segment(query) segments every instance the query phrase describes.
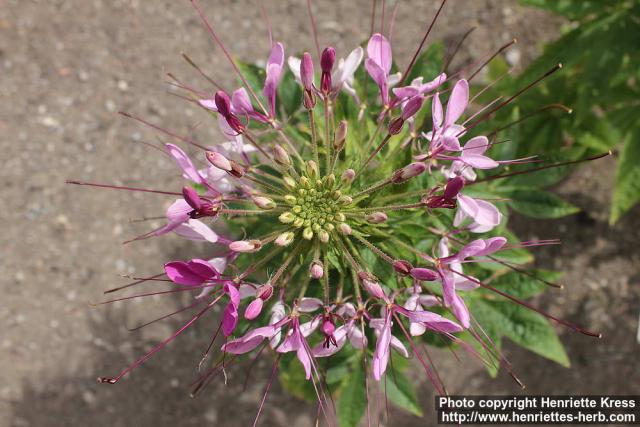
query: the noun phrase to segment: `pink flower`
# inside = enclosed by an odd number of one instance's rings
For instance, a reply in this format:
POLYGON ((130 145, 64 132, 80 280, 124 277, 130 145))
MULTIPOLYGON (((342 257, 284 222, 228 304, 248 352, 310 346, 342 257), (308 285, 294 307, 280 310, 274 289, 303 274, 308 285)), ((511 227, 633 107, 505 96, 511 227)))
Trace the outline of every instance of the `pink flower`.
POLYGON ((366 347, 367 343, 367 338, 362 332, 357 323, 355 307, 350 303, 346 303, 338 309, 337 314, 348 319, 345 323, 333 331, 332 335, 333 341, 328 346, 324 343, 320 343, 312 350, 312 354, 316 357, 327 357, 336 353, 342 349, 348 340, 353 347, 357 349, 362 349, 366 347))
POLYGON ((393 89, 393 93, 400 101, 404 101, 413 97, 431 92, 439 87, 445 82, 447 77, 445 73, 442 73, 431 81, 427 83, 422 83, 423 77, 421 76, 414 79, 410 85, 393 89))
POLYGON ((471 290, 477 288, 478 284, 458 274, 463 272, 461 263, 469 257, 485 256, 500 250, 506 242, 505 237, 495 237, 483 240, 483 239, 475 240, 464 246, 457 254, 450 256, 448 246, 448 239, 445 238, 441 239, 439 247, 438 270, 441 276, 443 287, 443 295, 445 305, 452 308, 453 313, 466 329, 470 326, 470 317, 469 312, 462 298, 457 295, 456 290, 471 290))
POLYGON ((444 151, 454 151, 456 152, 461 150, 459 139, 465 132, 465 128, 461 125, 454 124, 465 111, 468 104, 469 96, 469 87, 466 80, 459 80, 453 88, 447 104, 447 108, 443 118, 443 108, 437 93, 433 96, 432 105, 433 131, 426 134, 426 138, 430 141, 430 151, 432 154, 444 151))
POLYGON ((385 106, 389 106, 389 88, 399 81, 399 76, 390 76, 392 64, 392 53, 390 44, 382 34, 376 33, 370 39, 367 46, 367 54, 368 58, 365 62, 365 67, 367 71, 379 88, 382 101, 385 106))
POLYGON ((459 227, 468 217, 473 222, 467 226, 470 232, 481 233, 489 231, 501 223, 502 215, 498 209, 491 203, 487 201, 470 197, 462 194, 458 194, 457 199, 458 205, 458 209, 454 218, 453 226, 459 227))
POLYGON ((309 350, 308 345, 302 333, 298 318, 292 318, 291 323, 290 330, 283 342, 276 350, 279 353, 285 353, 295 351, 298 359, 303 366, 305 372, 305 376, 307 380, 311 379, 312 371, 312 356, 309 350))

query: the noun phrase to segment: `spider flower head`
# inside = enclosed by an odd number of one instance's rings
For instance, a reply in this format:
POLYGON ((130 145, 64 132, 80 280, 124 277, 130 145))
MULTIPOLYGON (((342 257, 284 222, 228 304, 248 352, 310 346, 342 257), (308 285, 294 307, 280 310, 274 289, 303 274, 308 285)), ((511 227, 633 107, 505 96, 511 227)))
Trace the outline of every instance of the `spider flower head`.
MULTIPOLYGON (((552 241, 517 242, 498 235, 503 229, 501 201, 483 196, 481 177, 500 178, 500 169, 509 159, 494 160, 489 153, 494 140, 473 130, 469 82, 463 77, 447 78, 446 73, 415 75, 415 57, 405 71, 393 72, 392 47, 386 36, 376 32, 364 46, 356 46, 343 60, 331 45, 322 50, 316 64, 311 54, 286 59, 284 44, 274 42, 268 54, 261 87, 236 68, 243 86, 230 90, 212 89, 209 95, 180 86, 214 117, 223 137, 210 147, 166 129, 151 126, 180 140, 185 146, 168 144, 163 148, 175 161, 183 176, 168 191, 109 186, 177 197, 166 212, 167 224, 132 240, 139 240, 171 233, 204 243, 201 257, 188 260, 172 260, 164 264, 164 273, 137 281, 163 280, 173 292, 193 293, 193 304, 170 315, 191 311, 190 319, 175 333, 115 377, 100 380, 113 384, 177 337, 216 306, 222 310, 209 351, 219 351, 220 357, 195 385, 198 390, 229 363, 249 353, 272 354, 278 364, 283 357, 295 357, 315 389, 325 411, 329 411, 322 385, 324 374, 316 359, 352 354, 377 381, 383 379, 394 351, 403 358, 416 357, 439 392, 444 389, 418 339, 437 336, 443 341, 470 349, 457 335, 465 330, 485 345, 475 329, 466 299, 478 292, 505 294, 465 272, 476 265, 511 266, 499 258, 502 253, 552 241), (298 85, 296 107, 286 115, 280 86, 285 78, 298 85), (364 91, 367 83, 377 88, 375 97, 364 91), (361 66, 365 68, 361 75, 368 83, 355 79, 361 66), (190 157, 185 150, 189 145, 198 150, 190 157)), ((211 25, 204 20, 215 42, 225 49, 211 25)), ((533 307, 511 296, 513 302, 533 307)))

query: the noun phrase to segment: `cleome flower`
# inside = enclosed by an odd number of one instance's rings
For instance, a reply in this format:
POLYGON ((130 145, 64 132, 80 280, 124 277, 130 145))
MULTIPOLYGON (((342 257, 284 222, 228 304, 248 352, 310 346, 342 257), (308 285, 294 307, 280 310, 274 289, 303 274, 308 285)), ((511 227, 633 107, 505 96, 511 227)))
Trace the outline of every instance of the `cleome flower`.
POLYGON ((193 304, 155 320, 160 320, 190 311, 192 316, 176 332, 114 377, 100 378, 101 382, 114 383, 171 342, 218 305, 222 311, 203 361, 212 349, 219 349, 217 359, 198 379, 193 393, 198 392, 215 376, 246 354, 271 355, 275 365, 264 398, 282 361, 294 360, 318 398, 321 413, 332 425, 336 415, 325 383, 327 365, 345 363, 378 381, 386 381, 394 349, 405 358, 416 357, 439 393, 445 390, 422 343, 429 340, 463 348, 487 363, 502 363, 502 357, 475 318, 469 302, 487 295, 512 301, 582 333, 596 335, 542 312, 487 282, 492 277, 479 267, 490 264, 493 271, 525 271, 500 257, 523 248, 558 243, 553 240, 519 242, 504 231, 502 199, 489 198, 485 183, 511 175, 498 170, 510 161, 493 159, 489 154, 495 140, 479 132, 470 101, 471 85, 462 73, 419 74, 425 69, 416 65, 429 31, 406 69, 396 72, 392 60, 392 43, 380 31, 340 60, 332 46, 286 60, 285 45, 272 41, 266 68, 250 76, 251 69, 236 64, 196 1, 192 2, 214 42, 222 49, 242 82, 240 88, 222 88, 189 59, 189 63, 217 87, 203 91, 175 83, 189 99, 214 118, 223 136, 217 145, 206 146, 194 140, 131 115, 125 115, 170 136, 183 145, 167 144, 160 149, 175 161, 185 180, 166 190, 76 182, 72 183, 177 197, 166 211, 166 224, 130 241, 162 236, 171 232, 188 239, 204 242, 202 258, 166 261, 163 273, 140 279, 115 291, 152 281, 164 282, 171 289, 115 299, 107 302, 158 294, 193 293, 193 304), (199 151, 190 157, 184 150, 189 146, 199 151), (289 86, 286 93, 279 88, 285 81, 289 86))

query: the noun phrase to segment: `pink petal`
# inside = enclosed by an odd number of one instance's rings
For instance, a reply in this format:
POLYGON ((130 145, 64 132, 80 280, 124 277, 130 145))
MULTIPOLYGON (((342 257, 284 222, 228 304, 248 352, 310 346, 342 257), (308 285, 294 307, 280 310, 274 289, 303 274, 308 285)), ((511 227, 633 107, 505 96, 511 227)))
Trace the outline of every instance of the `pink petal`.
POLYGON ((478 207, 477 215, 473 217, 474 221, 481 225, 492 226, 492 227, 498 225, 501 221, 502 215, 496 207, 491 203, 484 200, 476 200, 478 207))
POLYGON ((445 127, 454 124, 464 112, 468 104, 469 94, 469 86, 466 80, 458 80, 451 93, 447 106, 444 123, 445 127))
POLYGON ((404 345, 399 339, 392 335, 391 337, 390 346, 402 355, 404 357, 408 359, 409 355, 408 351, 404 345))
POLYGON ((387 91, 388 93, 387 82, 387 75, 384 71, 377 63, 370 59, 365 60, 365 67, 367 71, 372 78, 376 83, 380 89, 380 91, 383 95, 383 99, 387 91))
POLYGON ((315 311, 323 306, 322 300, 315 298, 307 297, 300 299, 298 306, 298 310, 302 312, 311 312, 315 311))
POLYGON ((267 64, 270 65, 274 64, 282 67, 284 63, 284 48, 281 42, 276 42, 272 47, 269 58, 267 64))
POLYGON ((372 60, 384 71, 385 75, 388 75, 392 66, 392 56, 391 45, 383 35, 376 33, 370 39, 367 46, 367 52, 368 58, 372 60))
POLYGON ((348 335, 349 339, 352 346, 357 349, 364 349, 367 345, 367 340, 366 335, 363 335, 362 330, 357 326, 359 325, 355 325, 349 330, 348 335))
POLYGON ((477 136, 472 138, 465 144, 464 149, 463 155, 467 154, 473 154, 480 155, 484 154, 489 147, 489 142, 487 136, 477 136))
POLYGON ((239 114, 248 114, 254 111, 254 109, 250 99, 248 93, 245 88, 240 88, 233 92, 231 101, 232 107, 235 112, 239 114))
POLYGON ((187 262, 188 266, 193 272, 202 277, 208 278, 212 278, 218 276, 219 274, 208 261, 201 259, 196 258, 187 262))
POLYGON ((225 284, 225 292, 229 295, 230 301, 227 305, 223 314, 222 323, 222 329, 225 336, 230 336, 237 325, 239 316, 238 313, 238 309, 240 298, 239 292, 235 286, 227 284, 225 284))
POLYGON ((391 342, 391 325, 390 314, 386 318, 377 340, 376 349, 373 358, 373 374, 375 379, 379 381, 386 370, 389 357, 389 346, 391 342))
POLYGON ((177 164, 182 170, 185 177, 197 183, 204 183, 205 181, 199 173, 195 167, 190 159, 184 151, 177 146, 173 144, 167 143, 165 147, 167 151, 174 159, 177 164))
POLYGON ((311 366, 311 359, 309 354, 305 345, 301 345, 298 349, 296 353, 298 359, 302 364, 305 371, 305 378, 310 381, 312 375, 311 366))
POLYGON ((222 346, 222 350, 228 353, 237 354, 244 354, 256 348, 263 340, 272 338, 272 337, 281 330, 272 326, 264 326, 250 331, 242 337, 230 341, 222 346))
POLYGON ((207 241, 215 244, 218 240, 218 235, 205 224, 201 221, 196 219, 188 219, 187 221, 181 224, 177 225, 173 231, 180 236, 189 240, 198 241, 207 241))
POLYGON ((198 103, 203 107, 213 111, 217 112, 217 107, 214 99, 203 99, 198 101, 198 103))
POLYGON ((471 197, 459 194, 457 198, 459 208, 469 217, 474 218, 478 214, 479 208, 477 201, 471 197))
POLYGON ((432 104, 432 117, 434 128, 434 132, 441 128, 443 123, 443 109, 442 104, 439 98, 439 94, 437 93, 433 95, 432 104))
POLYGON ((324 346, 323 342, 319 343, 312 351, 312 354, 316 357, 327 357, 332 355, 336 353, 341 350, 344 346, 347 340, 347 325, 343 325, 336 329, 333 335, 337 345, 330 344, 328 348, 324 346))
POLYGON ((499 163, 492 159, 486 156, 473 154, 466 154, 463 150, 463 154, 460 158, 461 161, 465 163, 474 168, 481 169, 492 169, 498 167, 499 163))
POLYGON ((482 252, 477 254, 477 256, 483 256, 491 254, 499 250, 507 243, 507 238, 499 236, 497 237, 493 237, 485 240, 485 244, 486 244, 485 248, 482 252))

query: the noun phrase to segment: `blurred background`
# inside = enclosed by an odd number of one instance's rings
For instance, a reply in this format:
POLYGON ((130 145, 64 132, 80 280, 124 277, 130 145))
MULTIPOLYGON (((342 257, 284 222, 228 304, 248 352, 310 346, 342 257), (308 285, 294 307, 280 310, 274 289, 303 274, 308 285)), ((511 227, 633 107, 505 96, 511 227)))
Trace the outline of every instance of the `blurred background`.
MULTIPOLYGON (((0 0, 0 150, 0 201, 0 281, 2 285, 0 352, 0 426, 191 426, 200 425, 233 426, 251 424, 271 366, 257 364, 244 390, 244 373, 236 372, 226 386, 221 378, 197 399, 189 398, 189 386, 210 333, 210 325, 199 324, 116 386, 97 385, 95 377, 112 375, 177 327, 172 321, 129 333, 128 328, 177 308, 186 296, 153 298, 98 307, 89 304, 103 299, 102 291, 128 282, 119 275, 145 276, 156 273, 166 259, 202 255, 203 246, 171 236, 124 246, 121 242, 153 227, 153 223, 131 223, 132 219, 163 214, 168 201, 164 196, 67 186, 63 181, 71 179, 168 189, 179 175, 172 161, 143 145, 162 136, 117 115, 123 109, 206 142, 222 142, 216 126, 200 110, 167 93, 165 73, 171 72, 185 81, 207 86, 181 58, 183 51, 226 86, 234 83, 231 68, 208 37, 187 0, 0 0)), ((504 351, 528 389, 522 391, 504 371, 491 380, 476 359, 456 360, 447 351, 436 354, 438 369, 452 394, 640 394, 640 348, 637 332, 640 307, 640 209, 632 207, 611 224, 611 204, 620 154, 579 166, 551 190, 582 210, 559 220, 535 220, 514 215, 511 226, 523 240, 544 236, 562 238, 563 245, 537 250, 535 266, 564 271, 565 290, 548 292, 534 303, 554 314, 604 334, 599 340, 558 329, 573 365, 569 370, 507 343, 504 351)), ((455 61, 461 64, 481 58, 515 37, 519 41, 502 59, 518 73, 540 55, 544 46, 578 24, 570 13, 557 14, 510 0, 449 0, 430 38, 452 44, 471 27, 478 27, 464 43, 455 61)), ((246 62, 265 61, 270 46, 258 1, 200 0, 203 8, 232 52, 246 62)), ((369 36, 371 1, 317 1, 314 5, 322 45, 335 45, 340 57, 369 36)), ((264 0, 276 39, 283 41, 288 55, 313 46, 304 0, 264 0)), ((392 44, 400 65, 408 62, 440 2, 432 0, 401 0, 392 44)), ((276 384, 269 395, 261 426, 312 425, 316 407, 290 397, 276 384)), ((419 384, 419 399, 426 412, 424 420, 391 408, 392 425, 434 425, 432 386, 419 384)), ((629 154, 638 152, 638 140, 629 148, 613 147, 629 154)))

